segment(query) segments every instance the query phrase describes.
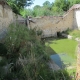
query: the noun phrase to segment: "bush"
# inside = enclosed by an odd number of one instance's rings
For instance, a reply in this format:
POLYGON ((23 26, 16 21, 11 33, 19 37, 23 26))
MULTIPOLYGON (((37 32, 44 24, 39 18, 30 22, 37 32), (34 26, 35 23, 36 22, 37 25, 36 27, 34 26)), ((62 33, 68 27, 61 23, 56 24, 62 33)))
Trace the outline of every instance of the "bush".
MULTIPOLYGON (((47 54, 45 51, 45 47, 40 40, 37 39, 37 37, 38 35, 41 36, 35 32, 37 31, 34 29, 28 30, 28 28, 22 25, 18 25, 19 24, 15 25, 10 25, 7 35, 4 41, 4 45, 7 49, 7 53, 3 59, 2 59, 3 61, 5 57, 5 62, 7 62, 3 64, 5 65, 0 67, 4 70, 4 74, 0 73, 0 80, 16 80, 14 79, 21 80, 57 80, 61 79, 57 77, 57 75, 59 76, 58 74, 55 76, 52 76, 56 74, 57 73, 53 73, 53 71, 51 71, 47 63, 48 63, 49 59, 49 55, 48 57, 47 54), (6 66, 6 70, 5 68, 6 66)), ((68 77, 67 80, 69 80, 68 77)), ((41 31, 40 32, 41 34, 41 31)))
POLYGON ((72 36, 73 36, 74 40, 76 38, 80 38, 80 30, 73 30, 68 33, 72 36))
POLYGON ((44 45, 41 44, 41 41, 38 41, 37 36, 41 34, 41 31, 37 31, 37 34, 35 29, 28 30, 26 26, 21 25, 17 24, 18 25, 10 25, 7 35, 5 39, 4 44, 7 49, 7 54, 5 56, 7 60, 6 59, 7 63, 6 65, 5 63, 5 67, 7 64, 10 65, 9 70, 10 68, 10 72, 7 74, 5 74, 8 76, 5 76, 4 75, 4 79, 9 79, 13 78, 11 79, 18 78, 20 80, 27 80, 25 79, 30 80, 30 79, 32 80, 36 80, 42 72, 43 71, 45 73, 46 70, 42 71, 44 70, 42 69, 46 69, 47 65, 48 67, 47 63, 48 59, 46 52, 45 54, 45 49, 44 45), (12 76, 9 76, 7 75, 11 75, 12 76))

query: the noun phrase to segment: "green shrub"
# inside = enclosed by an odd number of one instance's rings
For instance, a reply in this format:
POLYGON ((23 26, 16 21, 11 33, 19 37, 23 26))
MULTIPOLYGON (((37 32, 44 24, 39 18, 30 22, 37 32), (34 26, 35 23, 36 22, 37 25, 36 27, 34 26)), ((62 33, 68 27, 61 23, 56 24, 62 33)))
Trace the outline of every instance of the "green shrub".
POLYGON ((80 38, 80 30, 73 30, 68 33, 73 36, 74 40, 76 38, 80 38))
MULTIPOLYGON (((35 29, 27 30, 29 29, 25 26, 21 25, 16 24, 18 25, 10 25, 7 35, 4 41, 4 45, 7 49, 7 53, 5 57, 6 60, 4 61, 6 62, 4 66, 7 67, 5 71, 7 70, 7 73, 6 73, 2 75, 0 75, 0 80, 16 80, 14 79, 23 80, 60 80, 60 78, 56 76, 60 76, 59 75, 63 77, 63 76, 57 73, 53 73, 53 71, 51 71, 47 63, 48 63, 49 59, 49 57, 46 52, 45 49, 44 43, 43 45, 42 42, 39 40, 37 38, 38 35, 40 36, 40 34, 38 34, 37 34, 35 29)), ((67 72, 66 74, 64 73, 66 77, 65 76, 66 80, 69 80, 69 77, 66 76, 67 72)), ((4 67, 2 66, 0 67, 3 68, 4 71, 4 67)), ((2 74, 1 72, 0 74, 2 74)))
MULTIPOLYGON (((4 79, 9 79, 13 78, 14 79, 16 75, 16 79, 17 78, 20 80, 27 80, 25 79, 30 80, 30 79, 32 80, 36 80, 42 72, 40 72, 44 70, 43 69, 47 69, 45 68, 49 65, 47 65, 48 58, 46 52, 45 54, 45 49, 44 45, 41 44, 41 41, 38 41, 37 36, 40 35, 41 35, 41 31, 37 31, 37 34, 35 29, 27 30, 29 29, 25 26, 17 24, 18 25, 10 25, 7 35, 4 41, 4 44, 7 49, 7 54, 5 56, 7 60, 6 60, 8 65, 12 63, 12 65, 8 68, 10 69, 10 73, 6 74, 7 76, 5 76, 4 75, 4 79), (10 76, 7 75, 12 75, 10 76)), ((46 70, 43 71, 45 72, 46 70)), ((6 67, 6 64, 5 65, 6 67)))

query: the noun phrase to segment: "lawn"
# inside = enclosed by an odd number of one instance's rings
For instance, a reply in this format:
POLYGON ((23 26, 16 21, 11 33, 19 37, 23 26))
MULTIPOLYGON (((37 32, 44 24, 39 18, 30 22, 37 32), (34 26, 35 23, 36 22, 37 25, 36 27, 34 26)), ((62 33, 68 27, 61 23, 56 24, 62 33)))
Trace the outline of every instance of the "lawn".
MULTIPOLYGON (((75 77, 76 69, 76 60, 77 50, 77 46, 78 42, 74 40, 64 39, 53 39, 55 40, 50 40, 45 43, 45 44, 47 47, 47 51, 51 56, 50 57, 60 68, 61 66, 63 70, 64 69, 68 72, 69 76, 74 77, 75 77)), ((75 80, 73 79, 75 78, 71 79, 71 80, 75 80)))
POLYGON ((73 38, 80 38, 80 30, 72 30, 74 31, 70 31, 69 34, 73 36, 73 38))
POLYGON ((68 30, 63 33, 68 34, 74 37, 73 38, 73 39, 78 38, 80 38, 80 30, 68 30))
POLYGON ((56 52, 58 54, 63 53, 67 54, 72 57, 75 58, 76 54, 76 50, 77 46, 78 43, 74 40, 64 39, 59 39, 55 40, 52 40, 48 42, 45 43, 47 44, 45 45, 50 46, 51 49, 55 51, 53 52, 56 52))

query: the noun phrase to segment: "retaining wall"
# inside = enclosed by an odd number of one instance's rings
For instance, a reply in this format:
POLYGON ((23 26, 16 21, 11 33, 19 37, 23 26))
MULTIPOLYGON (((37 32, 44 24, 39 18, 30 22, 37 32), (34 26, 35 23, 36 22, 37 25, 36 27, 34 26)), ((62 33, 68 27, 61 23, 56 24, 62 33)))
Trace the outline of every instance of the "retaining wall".
POLYGON ((25 21, 25 19, 19 15, 18 15, 14 13, 13 12, 11 8, 9 8, 11 7, 6 4, 3 5, 1 2, 0 7, 0 36, 3 36, 7 29, 10 23, 11 24, 13 22, 20 21, 18 22, 23 21, 25 21))
POLYGON ((61 32, 66 30, 69 29, 79 29, 80 27, 80 14, 79 16, 80 12, 80 9, 70 9, 66 14, 60 17, 58 15, 57 17, 51 16, 47 16, 39 18, 29 18, 34 22, 30 22, 29 27, 31 28, 35 28, 36 26, 37 29, 41 29, 43 32, 43 37, 57 36, 57 32, 61 32))

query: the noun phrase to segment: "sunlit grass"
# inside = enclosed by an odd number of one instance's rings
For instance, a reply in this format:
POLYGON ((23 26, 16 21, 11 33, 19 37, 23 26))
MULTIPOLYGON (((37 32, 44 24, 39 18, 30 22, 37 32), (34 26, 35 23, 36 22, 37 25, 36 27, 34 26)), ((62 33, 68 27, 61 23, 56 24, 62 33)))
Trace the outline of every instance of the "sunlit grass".
POLYGON ((51 41, 50 45, 49 43, 46 43, 47 46, 48 44, 51 48, 52 49, 58 54, 59 53, 60 54, 61 53, 65 53, 74 58, 75 58, 76 52, 77 42, 75 40, 63 39, 57 39, 59 40, 55 40, 51 41))
POLYGON ((69 34, 73 36, 73 38, 78 38, 76 37, 80 38, 80 30, 72 30, 74 31, 70 31, 69 34))

